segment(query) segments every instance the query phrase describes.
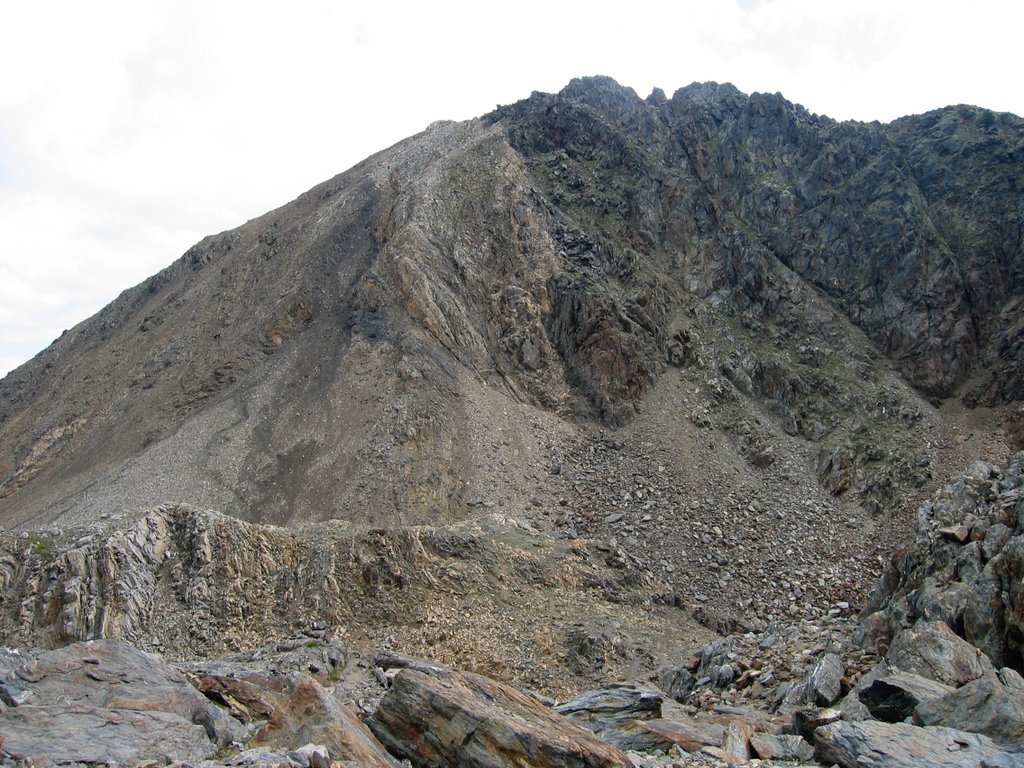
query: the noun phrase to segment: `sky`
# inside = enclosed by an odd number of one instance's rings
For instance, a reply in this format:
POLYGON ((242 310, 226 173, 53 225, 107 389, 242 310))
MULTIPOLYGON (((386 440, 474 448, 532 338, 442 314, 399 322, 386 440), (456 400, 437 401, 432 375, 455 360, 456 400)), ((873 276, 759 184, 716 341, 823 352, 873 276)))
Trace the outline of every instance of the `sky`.
POLYGON ((355 2, 191 0, 71 1, 0 3, 0 377, 129 288, 169 264, 203 236, 240 225, 439 119, 466 120, 539 91, 558 92, 572 77, 607 74, 645 97, 655 85, 669 93, 694 81, 731 82, 744 92, 779 92, 813 112, 842 120, 883 121, 960 102, 1024 115, 1018 36, 1024 25, 1024 3, 1008 0, 699 0, 603 2, 355 2))

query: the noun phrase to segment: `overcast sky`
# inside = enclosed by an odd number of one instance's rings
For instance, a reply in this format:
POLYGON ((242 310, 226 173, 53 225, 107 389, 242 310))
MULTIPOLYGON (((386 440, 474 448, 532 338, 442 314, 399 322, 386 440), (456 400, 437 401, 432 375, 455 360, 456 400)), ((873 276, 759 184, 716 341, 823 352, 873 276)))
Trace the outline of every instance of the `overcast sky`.
POLYGON ((1011 0, 932 1, 883 0, 676 0, 672 2, 385 2, 225 2, 221 1, 5 2, 0 7, 0 353, 1 376, 130 287, 170 263, 204 235, 237 226, 439 119, 468 119, 538 91, 557 91, 573 77, 606 73, 645 97, 655 85, 670 93, 694 81, 730 81, 745 92, 776 91, 820 114, 840 119, 884 120, 960 102, 1024 115, 1019 36, 1024 28, 1024 4, 1011 0))

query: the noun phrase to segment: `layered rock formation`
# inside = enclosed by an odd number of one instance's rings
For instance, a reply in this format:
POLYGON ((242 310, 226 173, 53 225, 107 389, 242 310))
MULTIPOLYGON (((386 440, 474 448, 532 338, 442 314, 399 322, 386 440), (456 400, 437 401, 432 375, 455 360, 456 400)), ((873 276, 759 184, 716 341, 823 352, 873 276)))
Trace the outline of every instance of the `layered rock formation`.
POLYGON ((47 647, 93 638, 114 638, 188 659, 257 645, 286 634, 292 627, 319 623, 339 628, 352 643, 395 646, 556 692, 570 687, 578 676, 576 634, 587 627, 617 624, 616 638, 623 652, 602 659, 593 671, 626 674, 657 664, 665 646, 710 634, 679 608, 654 601, 666 588, 646 566, 622 552, 584 542, 557 541, 517 521, 494 517, 447 528, 410 528, 352 533, 331 524, 298 532, 247 523, 230 517, 189 507, 161 507, 143 515, 130 529, 87 535, 70 544, 40 536, 0 537, 0 631, 6 644, 47 647))
POLYGON ((1021 513, 1024 494, 1024 455, 1018 453, 1005 470, 984 462, 973 464, 965 475, 943 489, 934 500, 919 509, 916 536, 895 550, 881 582, 869 598, 862 642, 886 645, 903 627, 919 620, 942 621, 983 652, 997 665, 1024 669, 1024 593, 1021 586, 1024 573, 1024 517, 1021 513))
MULTIPOLYGON (((961 578, 942 572, 951 559, 935 555, 915 561, 922 548, 965 547, 972 530, 993 530, 985 515, 1016 509, 1024 454, 1018 454, 1006 470, 979 464, 921 508, 919 538, 897 557, 859 624, 837 611, 815 620, 717 639, 703 646, 685 666, 665 666, 654 686, 621 682, 583 691, 559 704, 537 693, 525 693, 488 677, 390 651, 369 661, 354 653, 321 621, 268 645, 216 659, 198 659, 175 667, 161 658, 110 640, 76 642, 56 651, 4 651, 0 656, 0 764, 76 765, 112 760, 130 764, 188 761, 204 765, 316 767, 333 764, 390 767, 405 759, 418 766, 666 766, 817 764, 843 766, 988 766, 992 768, 1024 765, 1024 679, 991 636, 969 634, 967 621, 948 623, 914 611, 913 595, 927 597, 929 605, 951 605, 983 575, 965 571, 961 578), (937 508, 951 518, 934 521, 937 508), (996 649, 992 657, 977 645, 996 649)), ((172 572, 174 540, 161 548, 156 518, 170 521, 168 529, 205 527, 208 559, 213 569, 175 582, 176 588, 229 581, 239 565, 223 559, 223 543, 234 529, 258 539, 259 527, 190 510, 159 510, 136 529, 137 563, 120 554, 127 575, 145 570, 154 550, 172 572), (149 546, 142 543, 141 530, 150 530, 149 546)), ((439 531, 423 531, 418 563, 426 574, 437 565, 439 531)), ((138 603, 174 615, 173 604, 140 587, 138 603)), ((63 573, 47 593, 71 594, 85 575, 63 573)), ((1009 601, 997 622, 1011 628, 1020 623, 1009 601)), ((988 562, 1005 559, 1016 529, 994 550, 988 562)), ((478 538, 472 559, 484 559, 493 542, 478 538)), ((347 541, 350 558, 357 557, 365 542, 347 541)), ((216 630, 230 632, 231 622, 209 623, 216 630)), ((20 596, 24 605, 41 604, 44 599, 20 596)), ((287 547, 290 534, 281 531, 278 547, 287 547)), ((240 551, 244 536, 231 542, 240 551)), ((458 567, 451 558, 441 568, 458 567)))

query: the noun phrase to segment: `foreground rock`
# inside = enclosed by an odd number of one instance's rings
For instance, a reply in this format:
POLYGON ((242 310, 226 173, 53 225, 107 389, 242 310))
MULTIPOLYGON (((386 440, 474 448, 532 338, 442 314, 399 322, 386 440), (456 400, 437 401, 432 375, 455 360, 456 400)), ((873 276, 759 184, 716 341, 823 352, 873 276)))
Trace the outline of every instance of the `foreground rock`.
POLYGON ((953 729, 937 727, 921 728, 906 724, 866 721, 862 722, 838 722, 815 730, 816 749, 815 757, 825 765, 837 764, 843 768, 861 768, 868 765, 874 768, 976 768, 983 765, 993 768, 1018 768, 1024 764, 1024 757, 1006 752, 986 737, 953 729))
POLYGON ((535 768, 631 768, 631 763, 624 753, 602 741, 531 697, 479 675, 419 666, 400 670, 369 723, 370 728, 389 751, 418 765, 490 768, 497 766, 529 765, 535 768))
POLYGON ((995 676, 995 671, 989 658, 977 648, 958 636, 943 621, 922 622, 899 633, 893 641, 885 657, 885 661, 888 666, 906 673, 918 674, 942 684, 958 687, 985 676, 995 676))
POLYGON ((160 657, 115 641, 82 642, 54 651, 0 651, 0 764, 67 765, 116 763, 124 765, 176 762, 197 763, 217 755, 223 762, 203 765, 325 767, 337 762, 367 768, 394 768, 398 765, 340 696, 340 692, 311 676, 345 657, 344 646, 326 636, 325 628, 312 628, 316 643, 305 633, 253 651, 238 653, 226 659, 190 663, 186 675, 160 657))
POLYGON ((914 720, 920 724, 945 726, 986 735, 999 744, 1019 750, 1024 747, 1024 693, 1006 687, 997 680, 986 678, 972 681, 940 698, 923 702, 914 709, 914 720))
POLYGON ((662 739, 654 732, 644 727, 645 722, 661 718, 663 696, 659 692, 625 685, 612 685, 603 689, 586 692, 555 707, 555 711, 597 735, 604 741, 625 750, 638 749, 664 748, 662 739))
POLYGON ((247 730, 194 689, 182 674, 161 658, 113 641, 94 641, 45 652, 6 652, 0 662, 0 697, 8 708, 0 713, 0 729, 3 751, 15 759, 43 764, 117 762, 130 765, 147 760, 201 760, 222 747, 244 738, 247 730))
POLYGON ((123 764, 137 765, 146 761, 197 761, 212 756, 217 746, 209 741, 202 726, 193 724, 174 713, 76 706, 46 705, 20 707, 0 714, 0 731, 4 756, 31 765, 123 764))
POLYGON ((939 699, 954 691, 951 687, 912 673, 896 672, 876 679, 859 691, 859 700, 867 709, 873 718, 887 722, 902 722, 912 717, 917 707, 923 703, 939 699))

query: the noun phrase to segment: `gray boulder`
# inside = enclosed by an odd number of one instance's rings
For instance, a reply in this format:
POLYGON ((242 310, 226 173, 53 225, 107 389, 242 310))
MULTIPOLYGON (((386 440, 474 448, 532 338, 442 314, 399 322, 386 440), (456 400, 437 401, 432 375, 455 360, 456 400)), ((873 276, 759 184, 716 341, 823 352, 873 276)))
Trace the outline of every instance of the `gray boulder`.
POLYGON ((894 639, 885 657, 889 666, 903 672, 916 674, 943 684, 958 687, 972 680, 985 676, 995 677, 995 670, 988 657, 977 648, 958 636, 942 621, 920 623, 903 631, 894 639))
POLYGON ((920 724, 944 726, 986 735, 999 744, 1016 748, 1024 747, 1024 692, 1009 688, 990 678, 981 678, 967 683, 958 689, 941 697, 921 702, 914 711, 914 720, 920 724))
POLYGON ((779 734, 753 733, 750 737, 750 745, 757 757, 763 760, 796 761, 807 762, 813 759, 814 753, 814 747, 798 735, 790 734, 779 734))
POLYGON ((935 727, 924 728, 902 723, 886 723, 875 721, 848 722, 840 721, 815 730, 815 758, 825 765, 838 765, 843 768, 973 768, 985 765, 1001 765, 1024 766, 1024 756, 1009 754, 987 737, 949 728, 935 727))
POLYGON ((650 749, 658 738, 649 730, 637 727, 639 721, 658 719, 662 716, 663 695, 659 692, 628 685, 611 685, 601 689, 587 692, 554 707, 555 711, 594 733, 604 741, 621 749, 650 749))
POLYGON ((828 653, 816 662, 807 672, 803 682, 806 689, 806 694, 809 701, 817 706, 828 707, 835 703, 840 697, 842 691, 841 687, 842 679, 845 673, 845 666, 842 660, 836 654, 828 653))

